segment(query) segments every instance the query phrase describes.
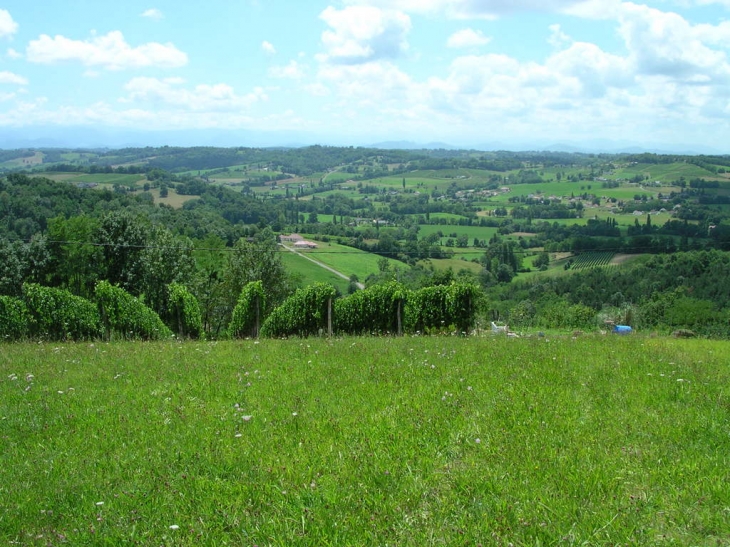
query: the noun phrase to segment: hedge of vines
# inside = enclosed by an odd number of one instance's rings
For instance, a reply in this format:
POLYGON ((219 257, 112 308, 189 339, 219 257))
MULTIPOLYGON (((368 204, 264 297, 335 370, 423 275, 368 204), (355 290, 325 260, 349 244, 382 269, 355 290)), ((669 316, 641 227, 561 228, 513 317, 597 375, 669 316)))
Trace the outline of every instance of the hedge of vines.
POLYGON ((348 334, 399 334, 403 332, 403 326, 405 307, 409 291, 402 284, 395 282, 390 282, 381 285, 377 285, 344 298, 335 301, 334 312, 334 329, 337 333, 348 334))
POLYGON ((203 332, 202 319, 200 309, 197 299, 185 286, 178 283, 171 283, 168 287, 170 322, 176 329, 179 337, 184 338, 199 338, 203 332))
POLYGON ((330 319, 335 333, 343 335, 377 334, 398 333, 400 325, 402 332, 416 333, 453 332, 467 333, 474 327, 479 291, 474 285, 454 283, 450 285, 429 287, 412 292, 395 282, 375 286, 335 301, 332 307, 332 317, 328 317, 330 300, 335 297, 335 289, 330 285, 319 283, 298 291, 268 317, 260 334, 267 337, 304 336, 328 332, 330 319))
POLYGON ((333 286, 325 283, 315 283, 303 289, 299 289, 280 306, 274 309, 265 321, 261 329, 261 335, 267 337, 302 336, 308 336, 320 333, 327 333, 329 328, 329 319, 330 304, 334 299, 337 293, 333 286))
POLYGON ((126 339, 135 339, 156 340, 169 337, 173 334, 156 313, 145 305, 141 301, 124 290, 105 281, 100 281, 95 288, 95 294, 106 338, 119 337, 126 339))
POLYGON ((474 285, 453 283, 452 284, 426 287, 412 293, 409 298, 406 307, 406 329, 411 332, 429 333, 443 331, 469 332, 474 324, 477 306, 478 290, 474 285))
POLYGON ((99 316, 96 306, 91 302, 83 298, 76 296, 65 290, 47 287, 26 282, 23 286, 23 297, 29 314, 28 331, 30 337, 53 340, 85 340, 98 338, 102 332, 99 316))
POLYGON ((7 296, 0 296, 0 341, 16 341, 28 336, 29 332, 30 315, 26 306, 22 300, 7 296))
POLYGON ((228 335, 233 338, 257 337, 262 323, 262 315, 265 308, 266 300, 262 281, 256 281, 247 284, 242 290, 236 305, 233 311, 231 322, 228 328, 228 335))

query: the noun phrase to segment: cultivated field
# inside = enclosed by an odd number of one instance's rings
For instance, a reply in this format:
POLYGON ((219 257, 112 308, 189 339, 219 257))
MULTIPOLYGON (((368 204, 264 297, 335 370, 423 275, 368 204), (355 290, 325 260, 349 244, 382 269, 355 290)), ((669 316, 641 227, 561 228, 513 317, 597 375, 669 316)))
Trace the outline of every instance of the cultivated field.
POLYGON ((516 338, 480 337, 307 339, 204 343, 24 344, 0 346, 0 543, 10 545, 394 545, 728 545, 730 536, 730 379, 726 343, 634 337, 516 338))

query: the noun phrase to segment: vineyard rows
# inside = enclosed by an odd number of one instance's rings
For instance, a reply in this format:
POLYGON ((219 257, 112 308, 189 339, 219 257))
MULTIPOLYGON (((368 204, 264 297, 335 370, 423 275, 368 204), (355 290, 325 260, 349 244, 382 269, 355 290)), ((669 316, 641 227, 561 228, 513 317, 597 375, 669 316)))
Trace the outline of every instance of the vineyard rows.
POLYGON ((572 258, 572 264, 571 268, 575 270, 582 269, 608 266, 613 258, 615 253, 609 252, 585 252, 587 253, 582 253, 572 258))

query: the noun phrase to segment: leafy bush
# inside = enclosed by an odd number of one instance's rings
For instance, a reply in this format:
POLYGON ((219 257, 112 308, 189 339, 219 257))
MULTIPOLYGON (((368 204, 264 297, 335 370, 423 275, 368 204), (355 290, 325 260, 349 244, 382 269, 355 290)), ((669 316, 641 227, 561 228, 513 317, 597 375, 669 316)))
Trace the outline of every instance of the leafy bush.
POLYGON ((164 324, 158 315, 138 299, 124 290, 105 281, 96 284, 95 292, 103 325, 107 338, 111 338, 112 332, 126 339, 134 339, 139 338, 149 340, 160 339, 171 336, 172 332, 164 324))
POLYGON ((345 298, 337 300, 334 307, 334 328, 336 332, 344 334, 357 334, 372 333, 381 334, 402 332, 405 308, 408 292, 399 282, 389 282, 381 285, 376 285, 363 291, 359 291, 345 298))
POLYGON ((199 338, 202 331, 202 321, 200 309, 198 302, 194 295, 183 285, 176 283, 168 284, 169 306, 169 312, 171 316, 171 322, 176 328, 178 336, 185 338, 199 338))
POLYGON ((0 340, 12 341, 21 339, 29 334, 29 326, 30 317, 27 309, 23 301, 16 298, 5 296, 0 296, 0 340))
POLYGON ((253 337, 258 337, 261 321, 261 314, 265 308, 265 297, 263 285, 262 281, 255 281, 247 284, 242 290, 232 315, 232 319, 228 329, 230 338, 253 337))
POLYGON ((328 303, 336 297, 336 290, 331 285, 323 283, 315 283, 303 289, 298 290, 280 306, 275 309, 268 317, 262 326, 261 335, 268 337, 299 336, 309 336, 328 329, 328 303))
POLYGON ((435 331, 447 330, 461 332, 467 332, 473 327, 477 308, 478 290, 474 285, 459 283, 426 287, 412 293, 407 302, 406 309, 406 323, 408 330, 427 333, 435 331))
POLYGON ((23 294, 30 317, 30 334, 37 337, 58 340, 70 339, 75 340, 92 339, 101 335, 101 329, 98 312, 94 304, 65 290, 47 287, 27 282, 23 287, 23 294))

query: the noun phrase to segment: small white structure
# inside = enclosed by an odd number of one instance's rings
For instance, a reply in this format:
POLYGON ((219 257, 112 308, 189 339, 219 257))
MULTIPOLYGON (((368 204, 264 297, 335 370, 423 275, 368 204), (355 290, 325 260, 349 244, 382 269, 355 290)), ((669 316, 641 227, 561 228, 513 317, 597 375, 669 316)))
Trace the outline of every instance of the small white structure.
POLYGON ((505 325, 499 325, 493 321, 491 323, 491 327, 492 333, 497 334, 506 334, 510 331, 508 325, 504 324, 505 325))
POLYGON ((310 241, 303 240, 299 240, 294 243, 294 247, 298 249, 313 249, 318 247, 319 246, 315 243, 310 241))
POLYGON ((281 235, 279 239, 283 242, 299 242, 304 240, 304 239, 301 235, 294 233, 293 233, 289 235, 281 235))

